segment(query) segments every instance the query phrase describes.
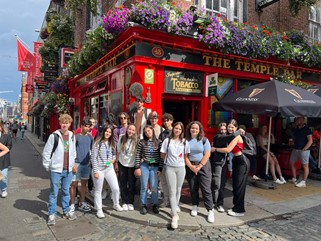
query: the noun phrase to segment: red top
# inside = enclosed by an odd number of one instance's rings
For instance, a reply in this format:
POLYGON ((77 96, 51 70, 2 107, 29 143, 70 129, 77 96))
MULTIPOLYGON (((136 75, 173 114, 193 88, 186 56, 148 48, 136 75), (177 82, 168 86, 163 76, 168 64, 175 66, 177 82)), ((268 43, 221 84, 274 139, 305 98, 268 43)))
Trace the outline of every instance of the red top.
MULTIPOLYGON (((97 130, 94 128, 93 128, 90 133, 93 137, 94 138, 95 138, 97 134, 97 130)), ((78 134, 81 133, 81 127, 80 127, 74 131, 74 134, 78 134)))
POLYGON ((234 154, 235 154, 244 149, 244 143, 238 142, 232 150, 231 152, 234 154))

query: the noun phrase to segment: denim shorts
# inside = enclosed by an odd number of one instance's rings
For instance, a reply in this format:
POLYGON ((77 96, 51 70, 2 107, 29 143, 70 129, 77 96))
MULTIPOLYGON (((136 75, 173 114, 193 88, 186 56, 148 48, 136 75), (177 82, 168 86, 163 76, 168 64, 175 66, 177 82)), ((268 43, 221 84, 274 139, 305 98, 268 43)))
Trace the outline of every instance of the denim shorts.
POLYGON ((308 164, 309 162, 310 150, 302 151, 304 150, 297 149, 293 149, 291 153, 290 160, 291 162, 295 162, 299 160, 300 160, 302 164, 308 164))
POLYGON ((77 167, 77 172, 73 174, 72 182, 73 181, 88 180, 89 178, 89 174, 90 176, 91 169, 89 165, 82 165, 78 163, 76 163, 77 167))

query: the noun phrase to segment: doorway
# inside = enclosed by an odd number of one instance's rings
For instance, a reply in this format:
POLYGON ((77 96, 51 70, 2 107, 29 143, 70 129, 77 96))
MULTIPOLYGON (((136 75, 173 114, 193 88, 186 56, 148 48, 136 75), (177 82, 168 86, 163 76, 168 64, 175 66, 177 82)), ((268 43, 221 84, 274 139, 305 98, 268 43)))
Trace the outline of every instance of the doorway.
POLYGON ((174 118, 174 122, 175 122, 179 121, 183 123, 186 128, 186 125, 192 121, 199 120, 198 115, 199 117, 200 102, 196 101, 189 101, 185 100, 183 101, 167 100, 163 100, 163 104, 162 109, 163 109, 163 113, 168 113, 172 114, 174 118))

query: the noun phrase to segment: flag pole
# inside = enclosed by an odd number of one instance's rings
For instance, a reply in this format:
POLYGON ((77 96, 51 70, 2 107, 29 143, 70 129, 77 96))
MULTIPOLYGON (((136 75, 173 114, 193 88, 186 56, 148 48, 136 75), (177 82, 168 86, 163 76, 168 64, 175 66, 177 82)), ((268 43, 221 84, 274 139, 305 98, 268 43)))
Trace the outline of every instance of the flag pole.
POLYGON ((30 51, 30 47, 27 45, 29 44, 27 44, 16 34, 15 33, 16 39, 20 41, 22 45, 24 45, 25 48, 31 53, 33 53, 33 51, 30 51))

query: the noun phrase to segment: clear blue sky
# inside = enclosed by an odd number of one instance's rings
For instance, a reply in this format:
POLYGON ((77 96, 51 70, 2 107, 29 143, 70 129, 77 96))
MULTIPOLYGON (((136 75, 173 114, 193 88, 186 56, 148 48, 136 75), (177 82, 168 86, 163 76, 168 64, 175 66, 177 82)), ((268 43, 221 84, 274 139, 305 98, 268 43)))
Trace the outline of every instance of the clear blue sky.
POLYGON ((35 32, 35 29, 40 29, 46 12, 49 6, 50 0, 1 0, 0 17, 0 92, 0 98, 5 99, 9 101, 16 102, 21 91, 21 77, 23 72, 19 72, 17 69, 17 60, 16 33, 29 47, 31 52, 33 52, 33 42, 37 41, 39 33, 35 32), (1 91, 14 91, 11 93, 1 93, 1 91))

